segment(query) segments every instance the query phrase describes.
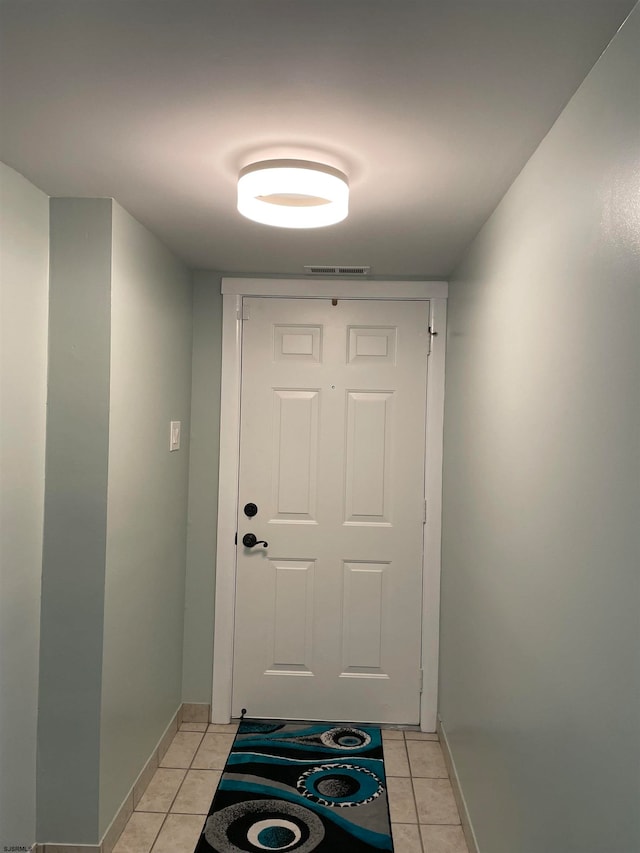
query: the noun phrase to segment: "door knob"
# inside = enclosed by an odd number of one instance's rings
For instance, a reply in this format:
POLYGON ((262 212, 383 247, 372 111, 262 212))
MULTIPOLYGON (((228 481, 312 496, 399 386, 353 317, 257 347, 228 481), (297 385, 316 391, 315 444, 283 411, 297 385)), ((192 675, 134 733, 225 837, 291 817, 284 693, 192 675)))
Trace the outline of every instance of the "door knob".
POLYGON ((262 544, 265 548, 268 547, 268 543, 264 540, 258 540, 256 536, 252 533, 246 533, 242 539, 243 545, 248 548, 252 548, 258 544, 262 544))

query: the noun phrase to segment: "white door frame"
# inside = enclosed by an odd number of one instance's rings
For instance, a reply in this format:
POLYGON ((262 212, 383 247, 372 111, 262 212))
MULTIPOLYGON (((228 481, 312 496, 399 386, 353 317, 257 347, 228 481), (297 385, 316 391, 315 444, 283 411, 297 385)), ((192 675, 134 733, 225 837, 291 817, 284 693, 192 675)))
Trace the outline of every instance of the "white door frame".
POLYGON ((420 724, 422 731, 435 731, 437 707, 441 550, 442 477, 446 313, 448 285, 445 281, 367 281, 332 279, 269 279, 223 278, 221 290, 223 297, 219 486, 216 565, 212 708, 212 722, 227 723, 231 720, 236 571, 236 545, 240 427, 241 359, 242 333, 242 298, 252 296, 298 298, 323 298, 382 300, 430 300, 429 322, 433 332, 427 372, 427 400, 425 474, 427 521, 424 527, 422 635, 422 686, 420 724))

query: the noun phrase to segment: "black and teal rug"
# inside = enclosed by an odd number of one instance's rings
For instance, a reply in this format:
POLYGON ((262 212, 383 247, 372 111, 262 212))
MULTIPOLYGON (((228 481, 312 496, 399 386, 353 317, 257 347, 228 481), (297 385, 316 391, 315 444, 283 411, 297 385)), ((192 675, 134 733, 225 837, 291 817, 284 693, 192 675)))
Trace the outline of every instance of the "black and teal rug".
POLYGON ((330 724, 271 724, 245 720, 240 725, 195 853, 260 853, 278 851, 289 853, 371 853, 378 851, 393 851, 386 790, 381 733, 377 727, 330 724))

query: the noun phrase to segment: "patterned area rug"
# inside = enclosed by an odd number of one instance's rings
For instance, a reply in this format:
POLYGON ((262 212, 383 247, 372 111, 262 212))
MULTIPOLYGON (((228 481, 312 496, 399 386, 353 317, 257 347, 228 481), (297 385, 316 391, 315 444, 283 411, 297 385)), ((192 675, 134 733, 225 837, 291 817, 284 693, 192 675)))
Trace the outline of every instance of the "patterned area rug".
POLYGON ((381 734, 379 728, 328 724, 270 724, 246 720, 241 723, 195 853, 263 853, 268 850, 291 853, 371 853, 375 851, 393 851, 386 790, 381 734))

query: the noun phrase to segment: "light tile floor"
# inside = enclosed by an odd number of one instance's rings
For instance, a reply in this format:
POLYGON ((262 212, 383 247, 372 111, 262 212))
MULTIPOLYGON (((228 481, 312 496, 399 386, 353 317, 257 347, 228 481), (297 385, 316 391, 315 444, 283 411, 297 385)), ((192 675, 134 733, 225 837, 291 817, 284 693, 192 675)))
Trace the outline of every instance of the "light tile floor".
MULTIPOLYGON (((183 722, 116 845, 112 853, 193 853, 234 737, 237 724, 226 726, 183 722)), ((437 735, 389 729, 383 731, 385 762, 395 853, 468 853, 437 735)))

